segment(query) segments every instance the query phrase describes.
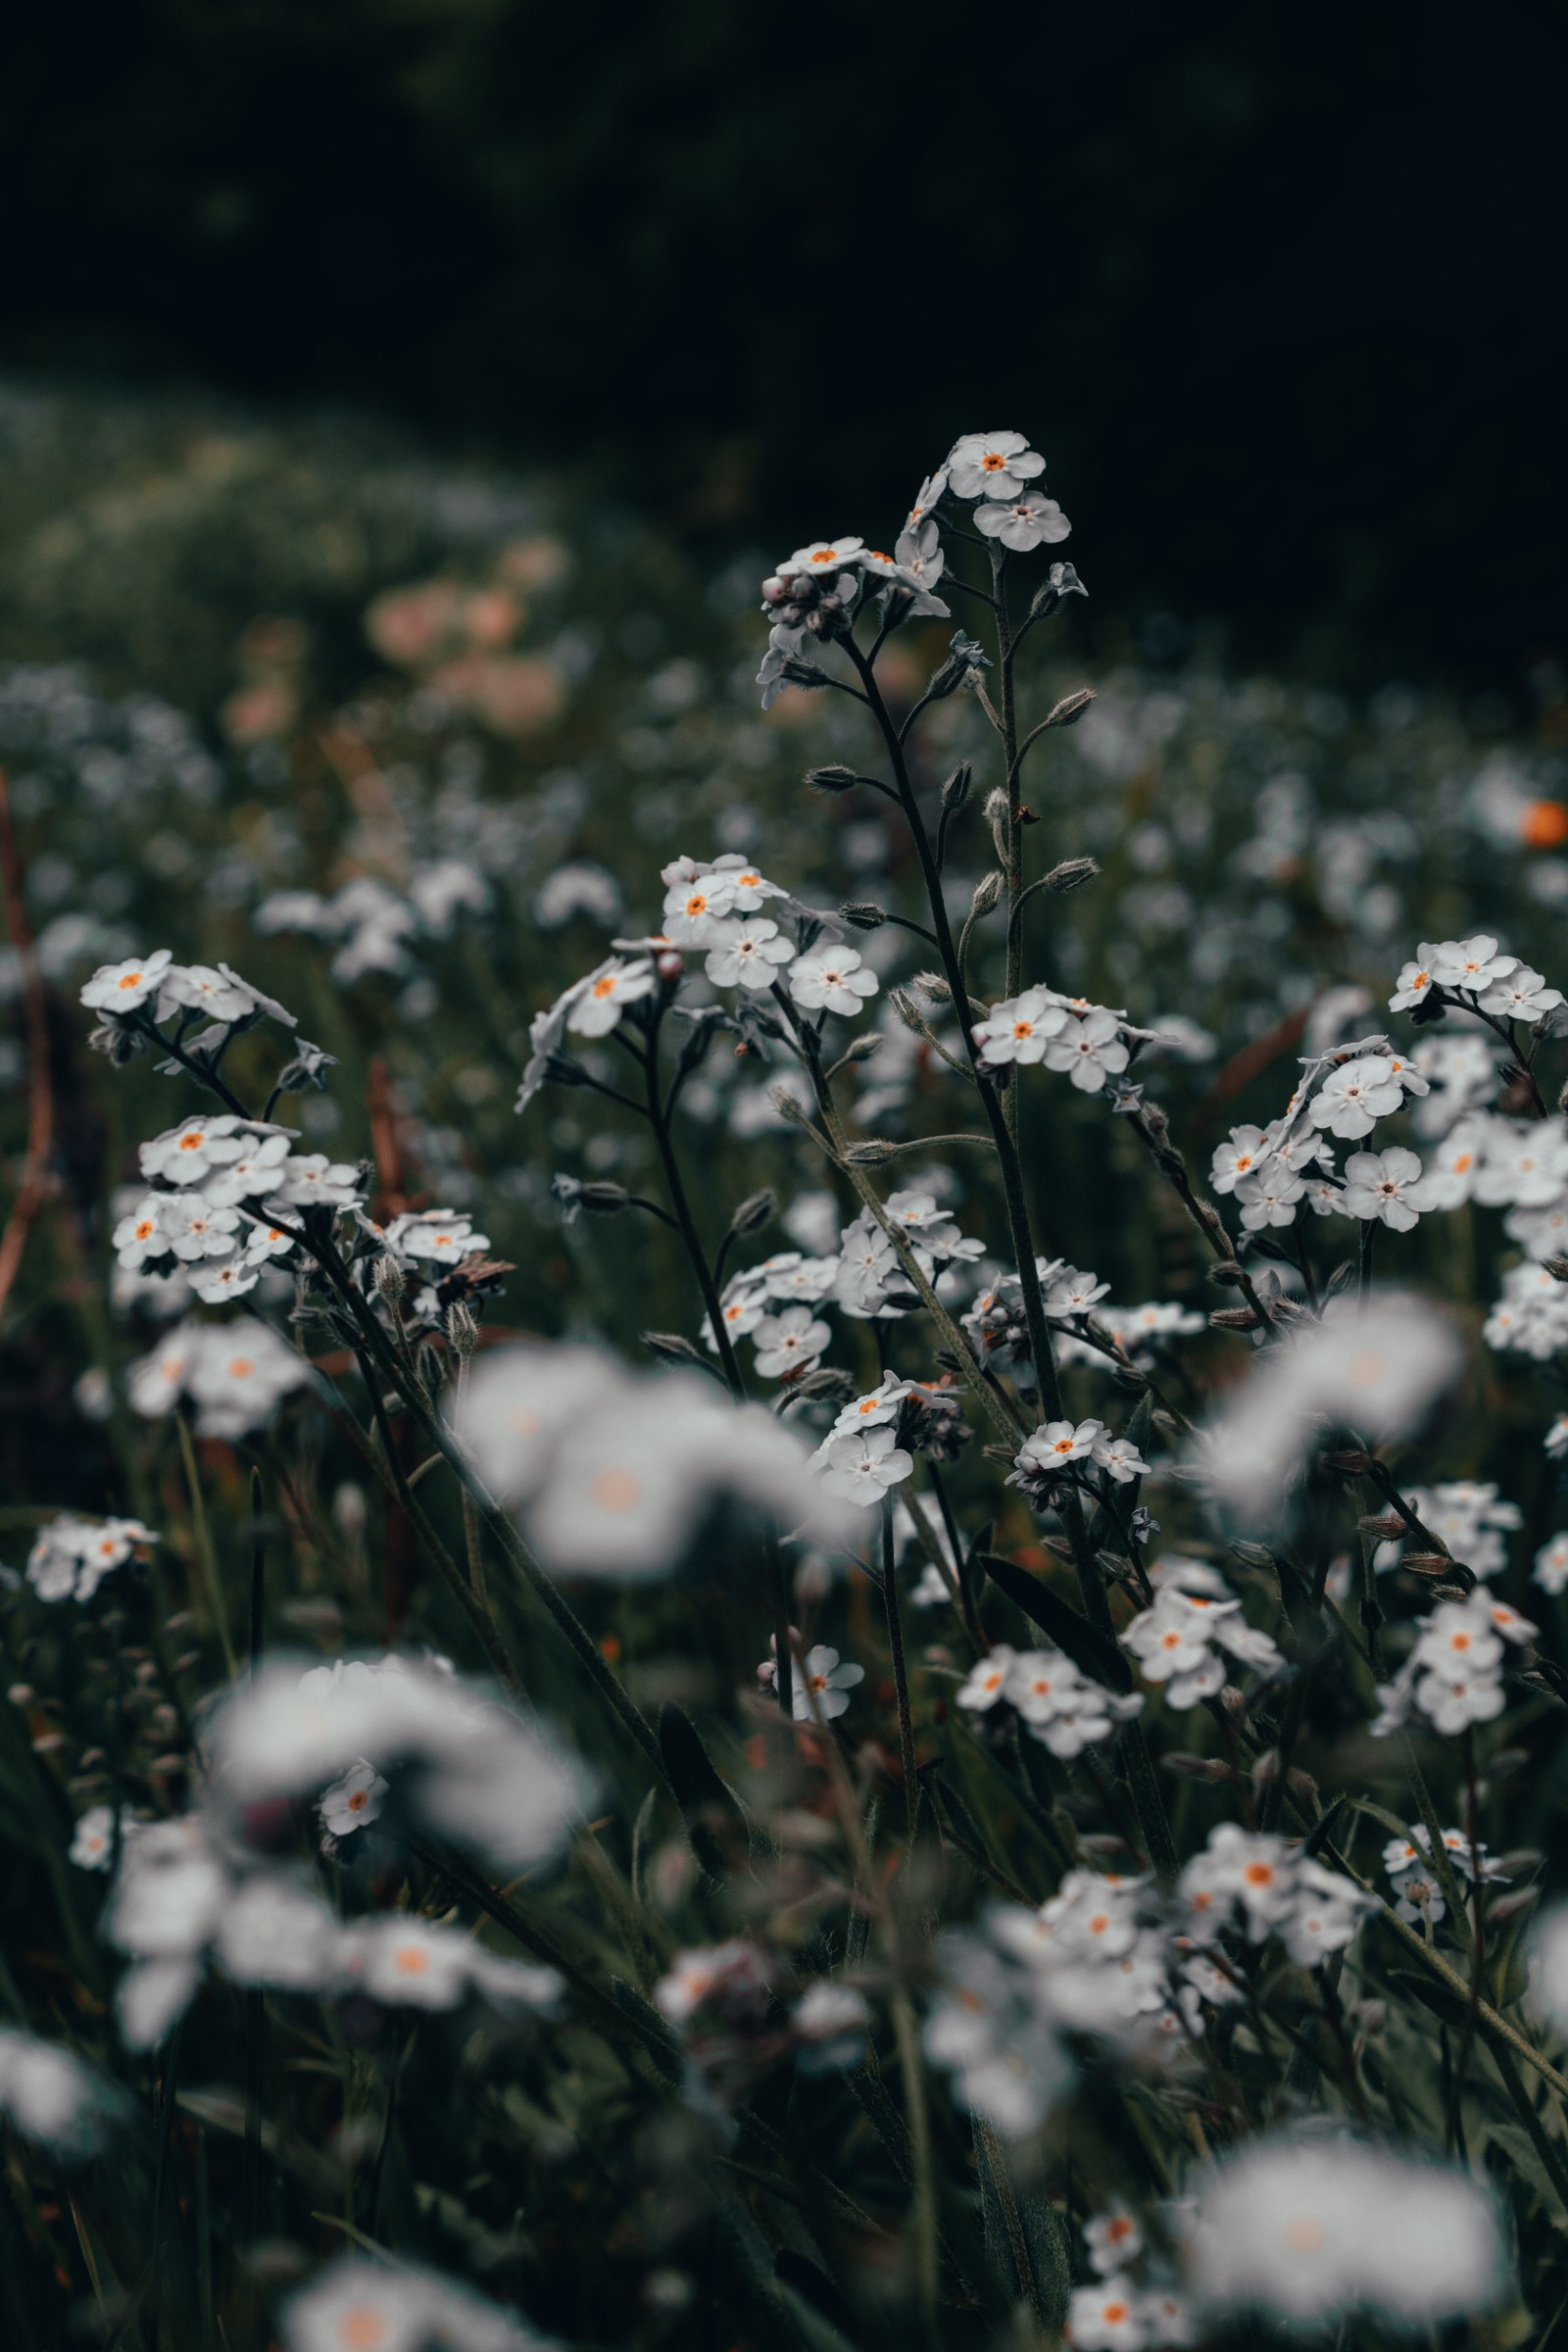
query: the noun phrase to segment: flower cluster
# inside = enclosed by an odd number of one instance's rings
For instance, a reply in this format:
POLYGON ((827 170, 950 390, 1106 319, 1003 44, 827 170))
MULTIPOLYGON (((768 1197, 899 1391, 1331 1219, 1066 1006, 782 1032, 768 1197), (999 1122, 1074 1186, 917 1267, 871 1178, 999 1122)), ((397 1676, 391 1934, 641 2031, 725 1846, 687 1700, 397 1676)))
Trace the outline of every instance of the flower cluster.
POLYGON ((1391 1683, 1378 1689, 1382 1711, 1370 1729, 1382 1737, 1402 1729, 1417 1712, 1441 1733, 1455 1735, 1499 1716, 1505 1704, 1503 1671, 1507 1648, 1526 1648, 1540 1628, 1481 1589, 1462 1601, 1442 1601, 1425 1620, 1408 1657, 1391 1683))
POLYGON ((25 1572, 28 1582, 43 1601, 73 1599, 82 1603, 93 1597, 105 1576, 145 1552, 145 1548, 159 1541, 157 1534, 135 1519, 89 1520, 64 1511, 41 1530, 28 1555, 25 1572))
POLYGON ((1167 1703, 1178 1710, 1189 1709, 1221 1691, 1231 1671, 1225 1661, 1266 1678, 1281 1673, 1285 1661, 1270 1635, 1248 1624, 1239 1602, 1216 1572, 1200 1562, 1180 1559, 1162 1563, 1153 1571, 1157 1592, 1152 1605, 1136 1614, 1119 1638, 1134 1654, 1145 1681, 1163 1689, 1167 1703))
POLYGON ((1053 1754, 1065 1760, 1079 1755, 1089 1743, 1108 1739, 1119 1725, 1136 1718, 1145 1703, 1137 1694, 1112 1693, 1081 1671, 1065 1654, 1054 1648, 1018 1653, 1005 1644, 997 1644, 978 1661, 955 1695, 956 1703, 971 1715, 998 1725, 1006 1718, 997 1710, 1008 1711, 1053 1754))
POLYGON ((270 1326, 247 1315, 220 1326, 187 1321, 169 1331, 150 1353, 130 1366, 126 1380, 127 1396, 134 1410, 150 1418, 173 1412, 187 1399, 195 1406, 199 1432, 207 1437, 235 1439, 266 1423, 286 1395, 311 1381, 310 1366, 270 1326))
POLYGON ((1226 1822, 1211 1832, 1206 1849, 1186 1866, 1179 1887, 1187 1908, 1186 1936, 1198 1949, 1211 1951, 1226 1933, 1242 1934, 1253 1945, 1277 1934, 1293 1960, 1302 1967, 1313 1967, 1350 1944, 1363 1917, 1377 1908, 1376 1900, 1340 1873, 1332 1871, 1278 1837, 1250 1833, 1226 1822))
MULTIPOLYGON (((1424 1824, 1412 1825, 1407 1838, 1392 1838, 1383 1848, 1383 1864, 1394 1891, 1396 1914, 1407 1923, 1435 1927, 1446 1917, 1446 1904, 1433 1860, 1430 1836, 1424 1824)), ((1461 1882, 1473 1885, 1478 1876, 1484 1882, 1506 1878, 1510 1869, 1506 1858, 1493 1859, 1484 1840, 1473 1840, 1462 1831, 1455 1828, 1442 1832, 1442 1845, 1450 1869, 1461 1882)))

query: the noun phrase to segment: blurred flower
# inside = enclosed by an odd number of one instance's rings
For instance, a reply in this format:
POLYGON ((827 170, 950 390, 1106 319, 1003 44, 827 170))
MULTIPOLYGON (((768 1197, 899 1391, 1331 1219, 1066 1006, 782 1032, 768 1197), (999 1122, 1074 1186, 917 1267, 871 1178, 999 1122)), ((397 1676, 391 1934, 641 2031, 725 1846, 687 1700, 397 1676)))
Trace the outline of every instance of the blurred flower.
POLYGON ((120 2087, 64 2047, 10 2028, 0 2026, 0 2108, 19 2132, 65 2164, 78 2163, 102 2152, 113 2127, 127 2117, 130 2101, 120 2087))
POLYGON ((482 2299, 466 2286, 410 2264, 374 2261, 353 2254, 342 2257, 306 2285, 289 2294, 278 2309, 283 2352, 424 2352, 437 2343, 447 2352, 550 2352, 549 2343, 510 2312, 482 2299))

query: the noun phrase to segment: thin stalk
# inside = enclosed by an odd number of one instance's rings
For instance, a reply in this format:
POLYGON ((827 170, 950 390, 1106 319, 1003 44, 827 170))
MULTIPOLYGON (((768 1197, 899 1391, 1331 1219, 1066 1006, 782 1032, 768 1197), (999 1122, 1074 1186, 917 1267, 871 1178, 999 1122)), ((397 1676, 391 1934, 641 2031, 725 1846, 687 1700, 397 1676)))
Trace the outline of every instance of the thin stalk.
POLYGON ((919 1786, 906 1663, 894 1562, 893 1504, 890 1494, 884 1499, 881 1515, 882 1592, 894 1677, 899 1725, 907 1833, 911 1844, 916 1831, 919 1800, 919 1786))
POLYGON ((210 1526, 208 1521, 190 1426, 184 1412, 176 1412, 175 1419, 191 1512, 193 1545, 207 1591, 230 1681, 238 1678, 238 1663, 232 1641, 210 1526))
POLYGON ((649 1032, 644 1054, 647 1096, 647 1115, 653 1131, 676 1222, 697 1278, 728 1388, 738 1401, 745 1398, 745 1385, 721 1309, 718 1291, 695 1223, 673 1147, 660 1086, 658 1064, 658 1021, 649 1032))
POLYGON ((524 1688, 490 1613, 460 1569, 409 1486, 385 1410, 374 1369, 361 1352, 359 1356, 361 1371, 369 1398, 390 1489, 442 1577, 467 1618, 493 1670, 514 1692, 521 1696, 524 1688))
POLYGON ((1362 1221, 1359 1243, 1357 1296, 1359 1307, 1364 1309, 1369 1299, 1372 1280, 1373 1251, 1377 1223, 1376 1218, 1368 1218, 1362 1221))

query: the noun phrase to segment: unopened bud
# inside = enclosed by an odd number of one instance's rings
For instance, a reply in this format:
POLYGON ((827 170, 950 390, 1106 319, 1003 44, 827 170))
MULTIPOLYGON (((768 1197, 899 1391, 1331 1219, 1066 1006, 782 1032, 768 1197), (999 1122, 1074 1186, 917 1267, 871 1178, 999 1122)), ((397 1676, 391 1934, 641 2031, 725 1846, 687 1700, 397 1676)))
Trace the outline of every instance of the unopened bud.
POLYGON ((731 1231, 738 1236, 751 1233, 766 1223, 775 1214, 776 1198, 770 1188, 763 1188, 742 1200, 731 1218, 731 1231))
POLYGON ((952 1002, 952 993, 948 980, 941 973, 926 971, 914 974, 908 985, 913 994, 933 1004, 944 1004, 952 1002))
POLYGON ((1207 1279, 1219 1287, 1240 1287, 1246 1278, 1245 1270, 1235 1259, 1224 1259, 1211 1264, 1207 1270, 1207 1279))
POLYGON ((1560 1255, 1551 1255, 1542 1261, 1545 1270, 1552 1279, 1559 1283, 1568 1283, 1568 1257, 1560 1255))
POLYGON ((851 1063, 858 1063, 873 1057, 881 1049, 884 1041, 881 1032, 866 1032, 854 1040, 842 1058, 851 1063))
POLYGON ((928 1034, 926 1021, 912 998, 905 988, 895 987, 888 990, 888 1001, 906 1028, 923 1037, 928 1034))
POLYGON ((1001 899, 1005 886, 1005 874, 994 869, 981 878, 973 893, 970 910, 970 920, 980 919, 994 910, 1001 899))
POLYGON ((952 812, 959 808, 969 800, 972 787, 972 769, 968 762, 959 764, 946 780, 941 788, 941 806, 952 812))
POLYGON ((1254 1310, 1250 1307, 1211 1310, 1208 1319, 1209 1328, 1239 1332, 1247 1332, 1258 1328, 1261 1319, 1254 1310))
POLYGON ((1170 1751, 1160 1759, 1162 1768, 1176 1777, 1206 1784, 1218 1784, 1232 1781, 1237 1777, 1232 1767, 1222 1760, 1203 1757, 1181 1751, 1170 1751))
POLYGON ((1058 727, 1074 724, 1084 713, 1096 698, 1094 689, 1086 686, 1072 691, 1056 703, 1044 723, 1048 727, 1058 727))
POLYGON ((1404 1571, 1426 1577, 1445 1576, 1450 1573, 1454 1564, 1447 1553, 1422 1549, 1404 1551, 1399 1564, 1404 1571))
POLYGON ((478 1324, 470 1308, 464 1301, 456 1301, 446 1309, 446 1332, 449 1344, 460 1359, 466 1360, 477 1348, 479 1333, 478 1324))
POLYGON ((1091 857, 1082 857, 1061 861, 1048 873, 1044 880, 1044 887, 1055 895, 1065 895, 1080 888, 1097 877, 1102 870, 1097 860, 1091 857))
POLYGON ((835 764, 816 767, 807 773, 805 780, 808 787, 825 795, 840 795, 853 790, 860 779, 856 772, 844 766, 835 764))
POLYGON ((1254 1542, 1238 1539, 1231 1542, 1229 1548, 1238 1561, 1247 1566, 1261 1569, 1270 1569, 1274 1564, 1273 1554, 1267 1547, 1254 1542))
POLYGON ((870 902, 842 904, 839 910, 843 919, 855 928, 869 931, 882 927, 888 920, 887 912, 877 904, 870 902))
POLYGON ((878 1138, 846 1145, 841 1155, 846 1166, 881 1166, 897 1155, 898 1146, 878 1138))
POLYGON ((626 1188, 612 1181, 600 1180, 583 1183, 578 1197, 582 1207, 587 1212, 600 1215, 612 1215, 620 1213, 628 1206, 631 1197, 626 1188))
POLYGON ((778 1115, 791 1124, 805 1128, 809 1125, 808 1114, 797 1097, 788 1086, 780 1084, 769 1089, 769 1100, 778 1115))
POLYGON ((406 1286, 405 1275, 396 1257, 389 1251, 383 1251, 375 1260, 372 1269, 372 1283, 377 1294, 394 1305, 403 1298, 406 1286))
POLYGON ((1407 1523, 1398 1513, 1389 1512, 1363 1514, 1357 1521, 1358 1533, 1384 1541, 1398 1540, 1408 1532, 1407 1523))
POLYGON ((1370 1458, 1364 1450, 1348 1448, 1323 1452, 1320 1458, 1321 1467, 1348 1477, 1363 1477, 1369 1474, 1371 1466, 1370 1458))

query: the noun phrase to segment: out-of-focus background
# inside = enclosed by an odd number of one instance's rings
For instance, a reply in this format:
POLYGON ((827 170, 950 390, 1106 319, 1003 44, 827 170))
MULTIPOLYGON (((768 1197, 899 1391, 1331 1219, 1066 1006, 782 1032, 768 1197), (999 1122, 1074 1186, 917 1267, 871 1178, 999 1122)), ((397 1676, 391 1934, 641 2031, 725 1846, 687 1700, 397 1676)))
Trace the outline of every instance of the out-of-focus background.
POLYGON ((626 503, 704 554, 844 528, 885 530, 956 429, 1020 423, 1050 455, 1053 488, 1093 539, 1097 643, 1169 659, 1199 637, 1240 666, 1289 667, 1358 690, 1397 677, 1531 701, 1531 675, 1563 653, 1559 81, 1551 12, 1510 11, 1483 36, 1460 14, 1330 4, 1310 11, 1116 5, 992 12, 972 24, 931 0, 848 0, 809 22, 722 0, 342 0, 62 1, 13 18, 0 92, 0 363, 32 379, 221 395, 275 416, 333 407, 446 451, 552 472, 626 503))

